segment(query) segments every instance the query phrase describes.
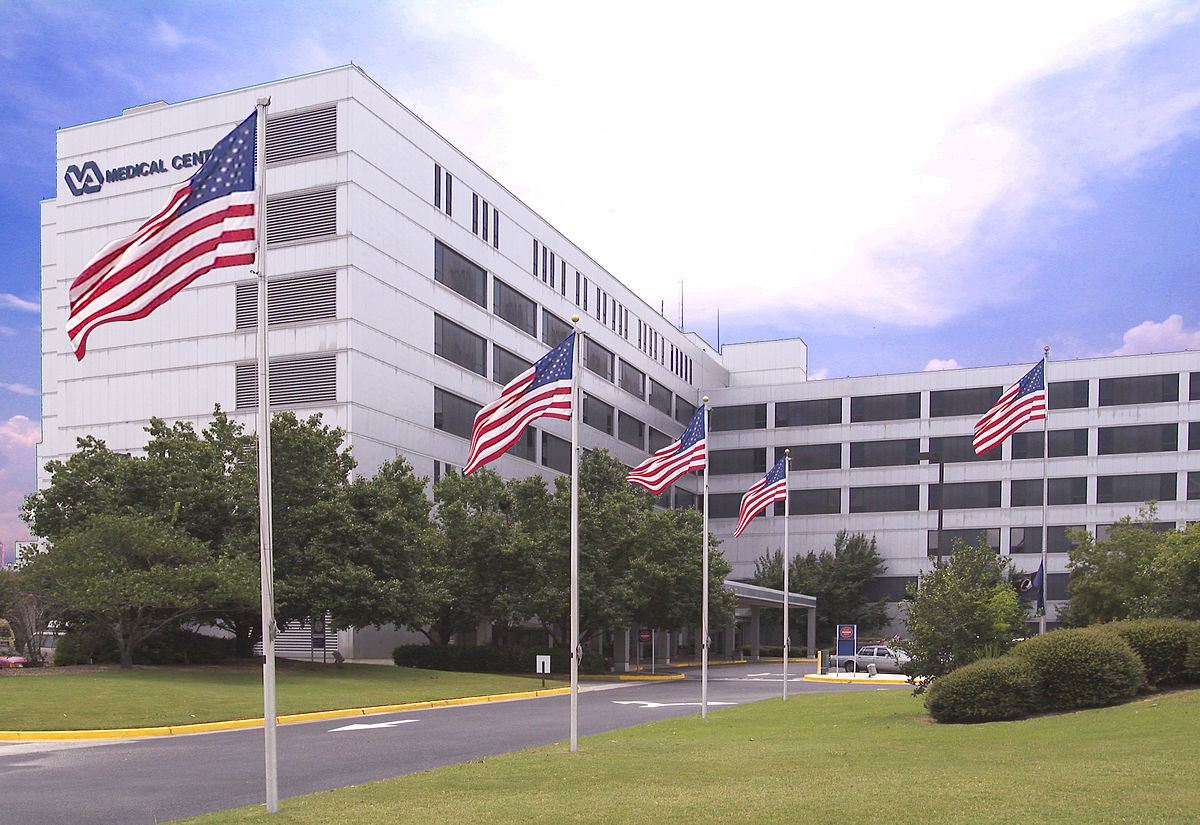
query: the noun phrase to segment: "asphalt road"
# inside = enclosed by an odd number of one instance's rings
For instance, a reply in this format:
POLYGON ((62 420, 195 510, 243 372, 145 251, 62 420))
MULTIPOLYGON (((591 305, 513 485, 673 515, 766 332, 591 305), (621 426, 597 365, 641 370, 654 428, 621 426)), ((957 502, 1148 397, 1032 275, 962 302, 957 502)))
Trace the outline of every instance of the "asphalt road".
MULTIPOLYGON (((34 825, 147 825, 264 801, 264 747, 260 728, 165 737, 73 742, 0 743, 0 821, 34 825)), ((569 695, 282 725, 278 728, 279 794, 283 799, 569 740, 569 695)), ((700 681, 698 668, 681 680, 662 682, 583 683, 579 703, 579 735, 583 737, 653 720, 700 713, 700 681)), ((781 664, 720 665, 709 669, 709 711, 782 695, 781 664)), ((813 666, 793 664, 788 694, 881 688, 812 683, 799 677, 813 666)))

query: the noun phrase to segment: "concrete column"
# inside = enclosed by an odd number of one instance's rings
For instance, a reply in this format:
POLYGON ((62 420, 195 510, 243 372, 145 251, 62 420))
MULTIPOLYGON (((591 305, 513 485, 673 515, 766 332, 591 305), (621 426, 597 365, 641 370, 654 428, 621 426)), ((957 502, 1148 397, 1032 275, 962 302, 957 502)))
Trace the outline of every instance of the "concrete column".
POLYGON ((477 625, 476 632, 476 637, 475 642, 477 646, 484 646, 490 644, 492 640, 492 632, 493 628, 491 622, 486 620, 481 622, 477 625))
POLYGON ((755 662, 760 660, 760 637, 761 625, 760 621, 761 609, 758 605, 750 608, 751 619, 750 628, 750 644, 751 648, 750 659, 755 662))
POLYGON ((735 648, 736 630, 736 626, 729 626, 724 629, 724 644, 725 660, 731 660, 737 658, 735 648))
POLYGON ((630 642, 631 632, 628 630, 614 632, 614 654, 613 669, 615 673, 628 673, 631 669, 629 652, 630 650, 630 642))
POLYGON ((815 658, 817 650, 816 639, 816 607, 807 609, 807 636, 808 658, 815 658))

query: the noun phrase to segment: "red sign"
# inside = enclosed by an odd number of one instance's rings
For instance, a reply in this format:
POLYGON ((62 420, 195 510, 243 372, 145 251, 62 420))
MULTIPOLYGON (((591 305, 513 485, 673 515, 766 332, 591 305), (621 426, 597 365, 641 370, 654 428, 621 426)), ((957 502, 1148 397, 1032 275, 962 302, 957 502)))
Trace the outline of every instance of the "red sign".
POLYGON ((640 642, 647 642, 651 641, 651 630, 647 629, 641 629, 638 634, 638 638, 640 642))
POLYGON ((839 634, 842 639, 853 639, 855 627, 849 625, 839 626, 839 634))

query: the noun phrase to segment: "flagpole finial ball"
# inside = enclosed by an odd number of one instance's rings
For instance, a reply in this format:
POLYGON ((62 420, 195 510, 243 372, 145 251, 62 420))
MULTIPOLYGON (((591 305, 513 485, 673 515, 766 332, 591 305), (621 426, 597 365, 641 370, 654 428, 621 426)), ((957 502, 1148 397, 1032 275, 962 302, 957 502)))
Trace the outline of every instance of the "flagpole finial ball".
POLYGON ((790 447, 789 449, 785 449, 785 456, 790 456, 790 447))
POLYGON ((708 396, 704 396, 702 399, 703 404, 704 403, 706 403, 709 401, 709 397, 708 396))
POLYGON ((573 324, 577 324, 580 320, 580 316, 576 314, 571 316, 571 320, 573 324))

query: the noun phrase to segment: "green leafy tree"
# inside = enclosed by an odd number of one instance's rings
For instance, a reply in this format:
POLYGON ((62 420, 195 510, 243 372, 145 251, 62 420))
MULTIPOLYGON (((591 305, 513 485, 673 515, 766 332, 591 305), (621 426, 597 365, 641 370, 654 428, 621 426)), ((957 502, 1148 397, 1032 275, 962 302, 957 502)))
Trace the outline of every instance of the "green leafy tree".
POLYGON ((1004 653, 1024 631, 1027 613, 1010 581, 1011 560, 998 555, 983 543, 977 546, 956 541, 951 556, 943 559, 943 564, 922 575, 908 589, 909 599, 901 604, 910 638, 901 644, 911 659, 903 668, 910 677, 923 677, 929 682, 961 666, 985 657, 1004 653))
MULTIPOLYGON (((703 598, 702 513, 693 509, 653 510, 646 515, 641 532, 640 551, 631 559, 629 573, 633 588, 633 620, 639 626, 668 630, 685 627, 700 627, 702 619, 701 611, 703 598)), ((710 628, 732 625, 735 601, 731 592, 723 586, 732 568, 717 548, 719 542, 710 536, 709 557, 709 612, 710 628)))
MULTIPOLYGON (((249 579, 237 560, 227 557, 214 558, 205 545, 181 530, 143 516, 98 514, 50 545, 46 551, 32 556, 21 569, 34 592, 49 600, 61 614, 82 617, 106 631, 117 646, 122 668, 131 668, 137 648, 161 629, 202 613, 208 606, 211 593, 222 597, 226 592, 245 588, 249 579)), ((249 598, 249 593, 229 593, 230 597, 249 598)))
POLYGON ((1145 577, 1151 584, 1148 594, 1134 598, 1131 613, 1134 617, 1165 617, 1195 620, 1200 619, 1200 523, 1193 522, 1183 531, 1171 531, 1157 535, 1157 548, 1146 566, 1145 577))
MULTIPOLYGON (((789 588, 791 592, 814 596, 817 600, 816 616, 817 624, 816 634, 819 644, 832 644, 837 624, 856 624, 863 636, 882 628, 888 620, 886 600, 871 601, 866 590, 872 582, 886 572, 886 564, 878 552, 875 538, 861 533, 849 533, 843 530, 837 534, 832 551, 814 552, 792 558, 789 574, 789 588)), ((752 583, 776 589, 783 588, 782 553, 777 549, 757 559, 752 583)), ((803 611, 794 611, 792 637, 798 638, 797 634, 808 620, 803 611)))
POLYGON ((1113 524, 1105 541, 1098 541, 1088 531, 1074 531, 1071 536, 1076 545, 1069 551, 1070 580, 1068 586, 1069 605, 1065 615, 1072 625, 1080 626, 1130 618, 1139 604, 1146 604, 1156 583, 1149 572, 1163 537, 1150 529, 1156 515, 1155 505, 1150 504, 1140 510, 1136 518, 1128 516, 1113 524))

